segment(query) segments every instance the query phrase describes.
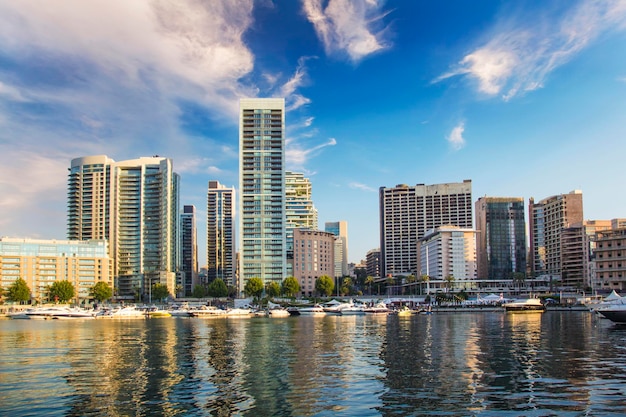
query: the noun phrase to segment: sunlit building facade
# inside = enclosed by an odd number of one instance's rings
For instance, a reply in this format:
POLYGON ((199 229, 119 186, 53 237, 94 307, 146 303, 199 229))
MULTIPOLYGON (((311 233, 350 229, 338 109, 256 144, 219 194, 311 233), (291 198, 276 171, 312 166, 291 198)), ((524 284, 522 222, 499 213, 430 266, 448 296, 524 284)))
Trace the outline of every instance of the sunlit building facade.
POLYGON ((418 242, 418 250, 420 255, 418 276, 427 275, 433 280, 444 280, 448 277, 452 277, 456 280, 473 280, 477 279, 476 254, 476 243, 475 230, 449 226, 442 226, 427 232, 418 242))
POLYGON ((182 294, 186 296, 190 296, 195 285, 199 284, 198 277, 198 248, 197 241, 196 210, 194 205, 185 205, 180 216, 180 239, 181 267, 179 273, 181 280, 180 284, 182 294))
POLYGON ((348 266, 348 225, 347 221, 339 221, 335 222, 325 222, 325 231, 331 233, 336 236, 335 245, 335 277, 344 277, 349 275, 348 266))
POLYGON ((293 260, 293 230, 297 228, 313 230, 317 230, 318 224, 318 213, 312 201, 312 185, 310 179, 306 177, 301 173, 285 171, 285 188, 286 196, 285 200, 286 230, 286 240, 287 276, 292 276, 293 260))
POLYGON ((309 297, 315 295, 315 283, 318 278, 325 275, 329 277, 333 278, 335 265, 334 260, 334 248, 335 236, 331 233, 314 230, 294 229, 294 243, 293 276, 298 280, 301 290, 301 295, 309 297))
POLYGON ((218 278, 223 280, 227 286, 237 286, 235 276, 236 267, 235 254, 235 188, 225 186, 217 181, 213 180, 208 182, 207 207, 207 281, 211 282, 218 278))

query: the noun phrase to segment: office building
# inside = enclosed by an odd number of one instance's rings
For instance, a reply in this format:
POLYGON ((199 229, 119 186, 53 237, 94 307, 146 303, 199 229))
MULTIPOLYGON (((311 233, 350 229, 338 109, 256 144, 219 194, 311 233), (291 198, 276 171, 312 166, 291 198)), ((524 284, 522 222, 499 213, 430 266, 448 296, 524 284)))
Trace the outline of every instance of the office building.
POLYGON ((344 277, 349 275, 348 266, 348 226, 347 221, 339 221, 335 222, 325 222, 325 231, 331 233, 336 236, 335 245, 335 277, 344 277))
MULTIPOLYGON (((330 233, 314 230, 294 229, 294 245, 293 276, 298 280, 301 290, 301 295, 308 297, 315 295, 315 283, 318 278, 325 275, 333 278, 334 268, 334 248, 335 236, 330 233)), ((337 286, 337 279, 334 284, 337 286)))
POLYGON ((597 285, 595 289, 606 293, 615 290, 619 292, 626 290, 626 228, 617 228, 597 232, 595 240, 596 245, 595 254, 595 259, 596 281, 597 285))
POLYGON ((418 242, 418 250, 420 255, 419 264, 420 274, 415 276, 428 275, 431 280, 444 280, 448 277, 452 277, 457 281, 475 280, 477 276, 476 257, 476 232, 472 229, 461 228, 454 226, 441 226, 427 232, 418 242))
POLYGON ((236 286, 235 272, 236 268, 235 259, 235 230, 235 192, 234 188, 225 186, 216 181, 209 181, 208 185, 207 214, 207 279, 209 283, 218 278, 223 280, 227 286, 236 286))
POLYGON ((531 277, 540 278, 550 282, 562 280, 562 240, 563 230, 583 221, 583 197, 581 191, 576 190, 569 193, 548 197, 536 203, 533 198, 529 198, 529 212, 530 264, 531 277))
POLYGON ((253 99, 240 99, 239 132, 239 148, 240 154, 239 177, 239 262, 239 290, 243 289, 248 280, 255 277, 260 278, 264 283, 275 282, 280 284, 286 276, 285 173, 285 114, 284 99, 280 98, 253 99))
POLYGON ((286 230, 286 250, 287 268, 286 275, 291 277, 293 265, 293 230, 297 228, 313 230, 317 230, 318 226, 318 214, 312 200, 312 186, 310 180, 300 173, 285 171, 285 188, 286 196, 285 200, 286 230))
POLYGON ((175 294, 176 272, 180 265, 178 225, 179 219, 178 201, 180 177, 173 171, 172 160, 156 156, 116 162, 105 156, 99 155, 72 159, 68 183, 68 237, 82 239, 97 236, 108 240, 116 289, 120 297, 149 300, 152 286, 158 282, 167 286, 171 294, 175 294))
POLYGON ((487 197, 480 197, 475 204, 477 243, 476 253, 479 279, 496 280, 512 279, 518 274, 526 275, 526 258, 527 254, 526 239, 525 207, 523 198, 487 197))
POLYGON ((380 249, 373 249, 368 251, 366 255, 366 263, 365 261, 366 269, 366 276, 370 276, 374 278, 378 278, 381 276, 380 271, 380 249))
POLYGON ((417 244, 427 231, 443 225, 450 225, 462 228, 472 228, 472 195, 471 180, 465 180, 461 183, 448 183, 432 185, 419 184, 414 186, 402 184, 392 188, 381 187, 379 191, 380 216, 381 262, 380 272, 384 276, 412 275, 419 276, 417 244))
POLYGON ((181 265, 180 272, 181 282, 177 284, 181 285, 181 291, 184 296, 191 296, 194 287, 199 284, 198 277, 198 252, 197 241, 196 210, 194 205, 184 205, 180 218, 180 231, 181 241, 180 245, 181 261, 181 265))
POLYGON ((97 282, 105 282, 113 289, 113 280, 110 274, 111 269, 106 240, 44 240, 1 237, 0 242, 0 284, 6 291, 17 279, 22 278, 27 284, 31 291, 31 300, 36 302, 55 301, 47 299, 47 287, 58 281, 69 281, 74 287, 76 294, 74 301, 79 304, 88 302, 90 298, 90 291, 97 282))

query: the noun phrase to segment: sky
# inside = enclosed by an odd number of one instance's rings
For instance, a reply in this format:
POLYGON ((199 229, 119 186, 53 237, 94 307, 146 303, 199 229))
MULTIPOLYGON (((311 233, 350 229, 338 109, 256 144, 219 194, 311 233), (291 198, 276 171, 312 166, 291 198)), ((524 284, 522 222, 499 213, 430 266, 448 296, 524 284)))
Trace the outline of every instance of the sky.
POLYGON ((181 205, 196 205, 200 264, 206 262, 206 193, 209 179, 235 188, 238 183, 238 101, 247 97, 284 97, 286 101, 286 169, 304 173, 311 181, 321 230, 325 222, 348 221, 349 262, 360 262, 369 250, 380 247, 378 191, 380 187, 472 181, 473 201, 482 196, 541 199, 582 189, 585 219, 610 219, 626 216, 626 0, 442 0, 438 1, 316 0, 143 0, 123 1, 97 0, 0 0, 0 236, 66 239, 67 174, 72 158, 104 154, 117 161, 155 155, 171 158, 176 172, 181 175, 181 205))

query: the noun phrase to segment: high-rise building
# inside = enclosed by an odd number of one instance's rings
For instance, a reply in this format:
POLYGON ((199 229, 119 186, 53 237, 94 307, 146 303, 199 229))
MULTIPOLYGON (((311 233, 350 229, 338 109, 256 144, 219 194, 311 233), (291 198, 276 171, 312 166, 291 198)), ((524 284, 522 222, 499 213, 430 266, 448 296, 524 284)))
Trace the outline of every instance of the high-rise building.
POLYGON ((376 248, 378 249, 373 249, 368 251, 366 255, 366 275, 375 278, 380 278, 380 249, 376 248))
MULTIPOLYGON (((626 228, 618 228, 620 227, 609 230, 600 231, 596 233, 596 246, 595 257, 597 286, 594 289, 606 291, 607 292, 612 290, 621 291, 626 290, 626 228)), ((615 219, 618 227, 621 219, 615 219)))
POLYGON ((582 289, 592 292, 599 288, 596 277, 595 262, 596 236, 598 232, 606 230, 616 229, 619 227, 612 227, 612 220, 585 220, 583 223, 584 232, 583 255, 583 263, 584 275, 582 289))
POLYGON ((418 249, 420 256, 419 262, 420 266, 419 272, 416 276, 428 275, 433 280, 442 280, 452 276, 455 280, 471 280, 476 279, 476 244, 475 231, 454 226, 441 226, 427 232, 418 242, 418 249))
POLYGON ((344 277, 349 275, 348 266, 348 226, 347 221, 339 221, 335 222, 325 222, 325 231, 331 233, 336 236, 335 243, 335 277, 344 277))
POLYGON ((234 188, 225 186, 216 181, 209 181, 208 186, 207 215, 207 280, 211 282, 218 278, 223 280, 227 286, 236 286, 235 272, 236 268, 235 261, 235 209, 234 205, 235 193, 234 188))
POLYGON ((6 290, 19 278, 24 279, 31 291, 31 300, 41 302, 46 300, 48 287, 55 281, 68 281, 74 286, 76 293, 75 302, 80 303, 91 299, 90 290, 98 282, 104 282, 112 287, 113 283, 106 240, 43 240, 0 237, 0 286, 6 290))
POLYGON ((432 185, 419 184, 414 186, 402 184, 392 188, 381 187, 379 191, 380 217, 381 261, 381 273, 385 276, 412 275, 419 276, 417 245, 419 239, 423 237, 426 231, 445 225, 457 226, 461 228, 472 228, 472 207, 471 180, 465 180, 461 183, 448 183, 432 185))
POLYGON ((285 187, 286 197, 285 202, 286 226, 286 240, 287 276, 293 275, 293 230, 297 228, 312 230, 317 230, 318 224, 317 210, 314 205, 312 199, 312 186, 310 180, 301 173, 297 173, 285 171, 285 187))
POLYGON ((325 275, 333 278, 334 266, 334 245, 335 237, 331 233, 315 230, 294 229, 294 244, 293 275, 299 282, 301 289, 301 294, 308 297, 315 295, 315 283, 318 278, 325 275))
POLYGON ((476 254, 479 278, 491 280, 513 279, 515 274, 526 274, 526 258, 527 254, 526 241, 525 207, 523 198, 493 197, 480 197, 475 204, 475 209, 477 240, 476 254))
POLYGON ((281 283, 286 275, 285 192, 285 115, 284 98, 252 98, 240 100, 239 137, 240 162, 239 169, 239 257, 239 290, 243 289, 249 279, 256 277, 266 283, 271 282, 281 283))
POLYGON ((173 171, 171 159, 159 157, 144 157, 132 160, 116 162, 105 156, 100 155, 72 159, 68 183, 68 237, 75 239, 85 239, 97 236, 108 240, 117 294, 123 297, 149 296, 152 285, 159 283, 167 285, 171 294, 175 293, 175 274, 180 265, 178 226, 179 216, 179 176, 173 171))
POLYGON ((180 218, 180 228, 181 242, 180 246, 181 258, 181 266, 180 270, 182 293, 186 296, 191 296, 194 286, 199 284, 198 277, 197 227, 196 226, 196 213, 195 206, 191 205, 184 205, 180 218))
POLYGON ((583 221, 583 197, 581 191, 576 190, 569 193, 548 197, 536 203, 532 197, 529 200, 529 211, 530 263, 531 275, 535 278, 542 277, 551 281, 560 281, 562 277, 562 238, 563 230, 583 221))

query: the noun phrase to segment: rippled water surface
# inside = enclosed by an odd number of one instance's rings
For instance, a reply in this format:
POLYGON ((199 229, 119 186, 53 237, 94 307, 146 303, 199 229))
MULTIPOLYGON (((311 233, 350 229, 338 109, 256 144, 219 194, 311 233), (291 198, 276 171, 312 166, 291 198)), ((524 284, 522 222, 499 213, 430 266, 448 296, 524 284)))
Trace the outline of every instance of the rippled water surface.
POLYGON ((263 416, 621 416, 626 415, 626 329, 583 312, 549 312, 541 314, 444 313, 406 317, 341 316, 237 319, 170 318, 122 321, 109 320, 57 321, 0 320, 0 415, 101 416, 151 416, 156 415, 223 416, 238 415, 263 416))

